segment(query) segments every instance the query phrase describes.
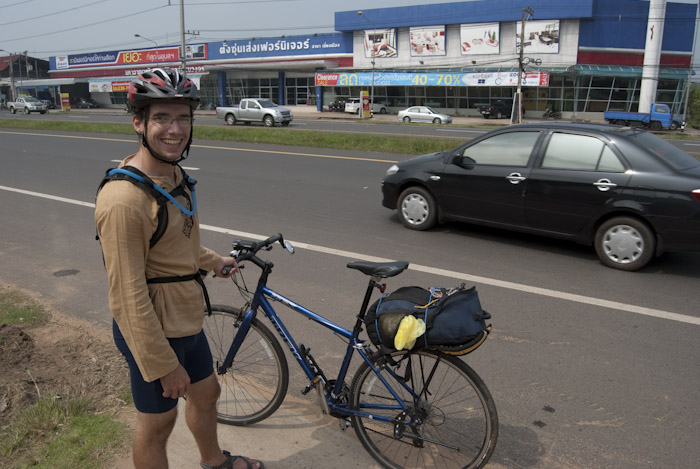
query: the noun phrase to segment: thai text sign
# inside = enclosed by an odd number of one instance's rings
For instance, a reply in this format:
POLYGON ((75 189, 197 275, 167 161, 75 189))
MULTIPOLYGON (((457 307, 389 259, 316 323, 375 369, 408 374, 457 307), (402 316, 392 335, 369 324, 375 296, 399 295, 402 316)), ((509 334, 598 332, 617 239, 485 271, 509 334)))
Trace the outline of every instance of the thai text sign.
MULTIPOLYGON (((114 51, 51 57, 51 70, 63 70, 90 67, 88 68, 119 65, 128 65, 154 64, 180 61, 179 47, 172 47, 157 48, 140 50, 114 51)), ((206 44, 200 44, 198 45, 188 45, 188 55, 193 49, 198 52, 196 57, 190 57, 188 58, 206 59, 206 44)))
POLYGON ((290 56, 352 54, 352 44, 351 35, 339 34, 320 34, 315 36, 294 36, 279 38, 256 38, 241 40, 234 40, 210 43, 209 58, 213 60, 228 59, 241 59, 290 56))

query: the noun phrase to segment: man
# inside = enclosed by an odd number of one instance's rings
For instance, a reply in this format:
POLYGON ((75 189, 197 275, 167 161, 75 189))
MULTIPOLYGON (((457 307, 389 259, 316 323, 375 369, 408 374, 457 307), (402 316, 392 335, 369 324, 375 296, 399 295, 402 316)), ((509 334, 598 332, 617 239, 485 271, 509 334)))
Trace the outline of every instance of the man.
POLYGON ((136 468, 168 468, 166 444, 176 422, 178 398, 187 395, 186 422, 197 443, 203 468, 264 468, 263 463, 221 451, 217 439, 216 402, 221 391, 213 371, 212 357, 202 327, 205 290, 199 272, 213 270, 217 276, 227 277, 237 270, 236 261, 201 246, 193 180, 187 176, 178 164, 188 155, 192 137, 193 112, 199 101, 194 83, 183 74, 171 69, 156 69, 142 73, 130 84, 128 94, 133 126, 140 138, 139 151, 125 159, 102 186, 97 197, 95 216, 109 281, 109 301, 113 319, 114 341, 129 363, 132 393, 137 411, 137 426, 132 458, 136 468), (168 200, 159 202, 153 194, 156 184, 168 200), (232 272, 222 275, 224 266, 232 266, 232 272))

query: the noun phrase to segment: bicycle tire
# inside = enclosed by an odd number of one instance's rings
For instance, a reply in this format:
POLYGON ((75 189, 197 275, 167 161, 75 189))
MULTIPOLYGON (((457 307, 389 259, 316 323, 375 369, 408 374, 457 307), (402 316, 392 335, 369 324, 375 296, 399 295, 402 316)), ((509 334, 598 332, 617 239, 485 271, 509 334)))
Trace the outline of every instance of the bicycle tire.
MULTIPOLYGON (((405 435, 396 439, 394 435, 395 427, 394 423, 378 421, 374 418, 355 416, 351 420, 356 433, 364 448, 385 468, 417 468, 438 467, 442 469, 459 468, 481 468, 487 463, 494 451, 498 433, 498 418, 494 401, 484 383, 474 370, 459 358, 430 350, 394 352, 391 356, 398 366, 387 364, 398 376, 406 378, 409 366, 413 374, 405 382, 416 393, 420 392, 425 381, 429 382, 427 391, 417 400, 394 378, 383 369, 382 374, 409 408, 409 417, 401 418, 402 422, 412 418, 421 419, 419 424, 405 426, 405 431, 419 436, 405 435)), ((363 409, 374 414, 398 419, 400 411, 396 409, 368 409, 367 405, 390 405, 396 401, 365 361, 356 372, 351 385, 351 408, 355 410, 363 409)), ((380 356, 375 362, 375 366, 382 367, 382 360, 380 356)))
POLYGON ((224 361, 238 328, 237 321, 243 314, 242 309, 221 305, 212 305, 212 314, 205 313, 203 328, 207 337, 213 357, 215 371, 222 392, 217 401, 217 420, 221 423, 240 426, 256 423, 268 417, 278 409, 287 393, 289 378, 288 365, 282 347, 269 329, 256 318, 251 323, 250 329, 237 353, 232 366, 223 374, 218 374, 216 367, 224 361))

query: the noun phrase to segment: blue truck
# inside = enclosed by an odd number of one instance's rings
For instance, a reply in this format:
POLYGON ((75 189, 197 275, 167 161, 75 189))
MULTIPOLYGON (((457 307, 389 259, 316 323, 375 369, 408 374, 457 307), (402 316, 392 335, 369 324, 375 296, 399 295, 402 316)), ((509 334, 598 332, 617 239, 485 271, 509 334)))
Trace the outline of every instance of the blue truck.
POLYGON ((620 125, 644 127, 656 131, 663 129, 677 130, 676 129, 684 130, 685 126, 685 122, 673 116, 669 107, 664 104, 651 104, 651 112, 647 113, 641 113, 614 111, 605 111, 604 118, 608 123, 620 125))

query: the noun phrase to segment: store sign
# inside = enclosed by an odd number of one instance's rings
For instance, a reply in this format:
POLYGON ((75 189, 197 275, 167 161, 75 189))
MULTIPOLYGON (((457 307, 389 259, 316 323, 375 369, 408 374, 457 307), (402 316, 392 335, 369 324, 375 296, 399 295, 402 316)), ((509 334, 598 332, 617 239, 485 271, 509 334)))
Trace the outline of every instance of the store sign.
POLYGON ((482 24, 464 24, 460 26, 460 47, 462 55, 471 55, 498 54, 500 50, 500 27, 499 23, 486 23, 482 24))
MULTIPOLYGON (((169 47, 135 50, 103 52, 51 57, 51 70, 63 70, 89 67, 89 68, 120 65, 141 65, 180 61, 179 47, 169 47)), ((207 59, 207 44, 195 44, 186 46, 186 59, 207 59)))
POLYGON ((352 45, 351 36, 340 34, 321 34, 305 36, 294 36, 278 38, 256 38, 241 40, 235 40, 210 43, 209 54, 209 59, 215 60, 230 59, 241 59, 275 57, 338 54, 352 53, 352 45))
POLYGON ((445 42, 445 26, 430 26, 428 27, 412 27, 409 32, 411 51, 411 56, 417 57, 432 56, 441 56, 446 55, 445 42))
MULTIPOLYGON (((315 86, 369 86, 373 85, 378 86, 517 86, 519 72, 452 73, 406 73, 400 72, 394 73, 382 72, 364 73, 315 73, 315 86)), ((543 87, 549 86, 549 72, 524 72, 522 79, 522 86, 543 87)))
MULTIPOLYGON (((557 20, 548 20, 532 21, 525 21, 524 37, 525 35, 524 50, 524 54, 541 53, 546 53, 557 54, 559 51, 559 40, 560 22, 557 20)), ((516 51, 520 51, 520 39, 522 22, 518 22, 516 28, 516 51)))

